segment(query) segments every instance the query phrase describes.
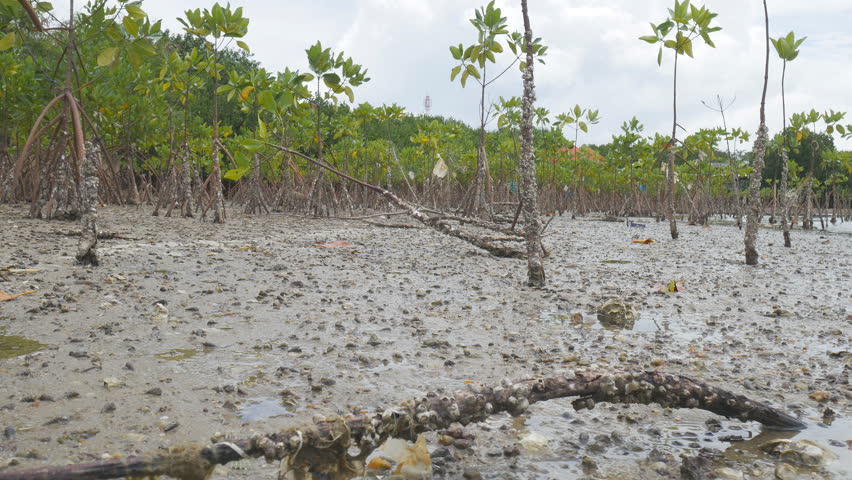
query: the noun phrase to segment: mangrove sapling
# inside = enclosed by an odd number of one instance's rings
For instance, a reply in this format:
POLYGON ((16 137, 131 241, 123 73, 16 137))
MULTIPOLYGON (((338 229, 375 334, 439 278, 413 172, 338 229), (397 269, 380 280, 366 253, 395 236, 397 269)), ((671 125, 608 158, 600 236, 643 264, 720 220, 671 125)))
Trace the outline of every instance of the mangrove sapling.
MULTIPOLYGON (((477 29, 477 42, 466 47, 462 44, 450 46, 451 56, 460 63, 451 69, 450 81, 454 81, 458 77, 461 85, 464 89, 469 78, 473 78, 478 84, 480 88, 479 117, 479 140, 476 171, 470 196, 468 200, 467 213, 476 213, 482 208, 490 211, 492 200, 492 188, 487 156, 485 148, 485 128, 489 118, 486 102, 486 88, 505 74, 524 55, 521 34, 516 32, 510 35, 507 26, 507 18, 502 16, 501 8, 495 8, 493 0, 486 6, 475 10, 475 18, 470 19, 471 24, 477 29), (506 42, 514 57, 507 67, 492 77, 488 77, 488 64, 496 65, 496 56, 505 50, 500 42, 503 36, 509 37, 506 42)), ((539 39, 533 39, 532 44, 533 52, 542 64, 547 47, 542 46, 539 39)))
POLYGON ((578 105, 576 105, 570 112, 557 115, 554 126, 561 131, 566 126, 571 126, 574 130, 574 136, 573 145, 570 151, 572 161, 575 167, 575 173, 572 185, 571 203, 572 205, 572 219, 576 218, 580 205, 579 197, 583 180, 583 163, 584 157, 581 153, 578 141, 579 130, 587 134, 589 130, 589 124, 597 124, 600 120, 599 111, 586 108, 582 108, 578 105))
MULTIPOLYGON (((351 57, 345 59, 343 52, 334 53, 331 48, 323 48, 321 42, 317 42, 306 50, 310 70, 316 75, 316 88, 314 106, 316 113, 316 121, 315 138, 317 145, 317 158, 321 163, 326 161, 323 154, 324 143, 321 122, 323 104, 339 102, 338 95, 345 94, 350 103, 354 103, 354 92, 352 87, 356 87, 370 80, 365 69, 359 64, 355 64, 351 57), (322 85, 326 86, 328 90, 322 91, 322 85)), ((314 214, 319 214, 324 206, 318 197, 323 187, 323 169, 318 169, 312 182, 307 205, 308 211, 313 210, 314 214)), ((348 200, 348 192, 344 184, 343 188, 348 200)), ((336 203, 336 198, 332 191, 332 200, 336 203)))
MULTIPOLYGON (((235 99, 240 103, 242 113, 257 117, 257 127, 253 133, 255 138, 249 138, 244 140, 241 145, 248 153, 252 160, 250 166, 242 166, 248 161, 238 162, 236 166, 223 175, 224 179, 239 182, 245 175, 250 174, 248 185, 242 184, 247 190, 244 201, 246 214, 256 214, 262 211, 269 213, 268 202, 265 197, 261 164, 261 158, 259 151, 265 141, 269 140, 270 130, 263 118, 270 119, 269 115, 276 107, 276 103, 272 95, 271 86, 274 78, 264 68, 258 68, 250 71, 240 76, 230 71, 228 84, 223 85, 220 90, 223 94, 227 93, 227 100, 235 99)), ((244 160, 245 156, 237 155, 236 157, 244 160)))
POLYGON ((181 56, 177 51, 172 51, 163 59, 157 86, 150 94, 164 97, 169 106, 169 117, 171 122, 176 109, 180 109, 181 125, 181 146, 177 147, 177 142, 173 135, 173 127, 170 131, 169 154, 170 163, 174 165, 169 180, 172 186, 171 195, 168 199, 169 210, 178 204, 182 217, 193 217, 191 178, 193 174, 190 159, 189 139, 190 111, 190 101, 194 96, 193 91, 202 85, 200 73, 202 59, 195 47, 189 52, 181 56), (175 165, 180 157, 180 167, 175 165))
POLYGON ((759 256, 756 248, 757 230, 762 208, 759 195, 763 169, 765 162, 766 149, 768 138, 768 131, 766 125, 765 104, 768 82, 770 42, 769 35, 769 18, 766 0, 763 0, 765 27, 765 57, 763 86, 760 107, 760 122, 753 151, 753 158, 752 171, 749 184, 749 206, 744 240, 745 246, 745 261, 747 265, 757 265, 759 256))
MULTIPOLYGON (((285 68, 285 72, 280 72, 270 87, 270 94, 262 94, 261 107, 273 116, 271 131, 277 132, 280 143, 286 146, 290 146, 293 133, 293 124, 302 119, 306 119, 311 114, 309 104, 304 100, 310 97, 310 93, 305 84, 313 78, 311 74, 302 73, 285 68)), ((291 155, 285 154, 281 167, 280 185, 277 189, 272 205, 273 209, 279 208, 289 203, 296 185, 295 178, 300 175, 293 162, 291 155)))
POLYGON ((796 59, 799 53, 798 49, 807 37, 796 39, 794 34, 791 30, 786 36, 771 40, 778 55, 783 60, 781 82, 782 108, 782 127, 783 142, 781 149, 781 158, 782 166, 780 182, 781 212, 782 228, 784 243, 784 247, 791 247, 789 213, 789 208, 788 189, 787 185, 788 179, 788 160, 786 126, 787 117, 786 112, 785 81, 787 63, 796 59))
POLYGON ((543 261, 543 249, 541 243, 542 228, 539 216, 538 199, 533 144, 533 123, 534 103, 536 99, 534 77, 534 55, 532 47, 532 33, 528 13, 527 0, 522 0, 522 13, 524 24, 524 41, 526 53, 525 68, 523 74, 523 94, 522 115, 520 127, 521 131, 521 146, 520 169, 521 178, 520 191, 520 202, 523 210, 528 264, 528 281, 531 286, 538 287, 543 287, 546 279, 543 261))
POLYGON ((726 106, 721 95, 716 94, 716 106, 709 105, 702 100, 701 103, 707 108, 719 113, 722 119, 728 162, 731 180, 732 202, 732 208, 737 228, 742 229, 743 206, 740 198, 739 175, 739 163, 736 154, 736 142, 733 152, 731 148, 731 141, 748 141, 748 133, 738 128, 728 130, 725 111, 731 107, 736 100, 735 96, 726 106))
MULTIPOLYGON (((208 181, 212 189, 208 202, 202 211, 202 219, 206 216, 207 209, 213 208, 213 223, 224 223, 226 218, 221 176, 220 155, 221 144, 219 126, 219 105, 220 83, 222 70, 219 60, 221 50, 227 47, 234 38, 242 38, 247 34, 249 19, 242 16, 242 7, 232 10, 230 5, 223 7, 216 2, 210 9, 185 10, 185 18, 178 18, 187 33, 204 40, 208 55, 204 66, 212 79, 213 116, 212 121, 212 169, 208 181)), ((237 40, 237 45, 248 52, 248 47, 243 41, 237 40)))
POLYGON ((364 473, 366 459, 388 439, 395 438, 413 441, 423 432, 448 430, 454 424, 467 425, 483 421, 493 415, 504 412, 516 416, 527 413, 530 405, 554 399, 579 397, 571 403, 576 410, 592 409, 599 403, 658 404, 665 408, 701 409, 726 417, 759 422, 770 429, 801 430, 806 425, 793 417, 767 405, 691 378, 656 371, 638 372, 607 372, 580 371, 564 375, 515 381, 506 380, 496 387, 471 385, 469 390, 442 395, 432 392, 394 407, 362 410, 367 413, 315 417, 313 422, 267 434, 258 433, 243 439, 215 436, 210 444, 194 444, 173 447, 157 454, 79 464, 0 473, 0 480, 29 480, 44 479, 83 480, 168 475, 184 480, 204 480, 210 478, 215 466, 250 458, 263 457, 268 463, 281 462, 280 478, 309 479, 318 474, 339 480, 352 479, 364 473))
POLYGON ((678 234, 675 216, 675 160, 677 141, 677 75, 678 56, 685 54, 693 58, 693 40, 700 36, 705 43, 711 47, 716 47, 710 37, 711 33, 721 30, 721 27, 711 26, 712 21, 718 14, 712 12, 703 6, 699 7, 690 4, 690 0, 679 1, 675 0, 673 9, 669 9, 669 16, 659 25, 651 24, 654 35, 643 36, 639 39, 652 44, 661 43, 657 57, 658 66, 662 63, 663 48, 671 49, 674 53, 673 80, 673 110, 672 133, 667 152, 668 167, 667 174, 667 193, 666 212, 670 225, 670 232, 672 239, 678 239, 678 234), (667 38, 671 32, 675 32, 675 39, 667 38))

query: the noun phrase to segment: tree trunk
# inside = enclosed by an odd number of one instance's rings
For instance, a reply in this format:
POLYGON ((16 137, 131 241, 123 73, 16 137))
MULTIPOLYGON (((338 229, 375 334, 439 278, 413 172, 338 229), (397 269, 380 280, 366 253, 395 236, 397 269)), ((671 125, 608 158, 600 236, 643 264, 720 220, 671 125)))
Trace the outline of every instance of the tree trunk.
POLYGON ((520 201, 523 208, 528 266, 528 278, 530 286, 539 287, 544 286, 546 278, 543 263, 543 253, 541 245, 541 223, 539 219, 538 198, 533 146, 533 117, 535 97, 534 72, 534 60, 532 50, 532 33, 528 13, 527 0, 522 0, 522 12, 524 21, 526 49, 526 65, 523 75, 523 105, 521 129, 521 148, 520 171, 521 175, 520 194, 520 201))
POLYGON ((676 239, 679 237, 675 216, 675 194, 676 190, 675 177, 675 157, 677 125, 677 68, 678 54, 675 50, 674 70, 673 121, 672 134, 668 152, 667 185, 667 194, 666 211, 670 226, 670 234, 672 239, 676 239))
POLYGON ((81 191, 82 222, 81 235, 75 259, 82 265, 97 266, 99 262, 97 255, 97 210, 99 181, 97 173, 98 159, 98 152, 91 142, 86 142, 86 153, 82 161, 83 179, 81 191))
POLYGON ((765 64, 764 79, 760 110, 760 123, 753 151, 753 169, 750 180, 749 189, 749 210, 744 241, 745 245, 745 259, 747 265, 757 265, 759 256, 756 247, 757 231, 761 213, 760 194, 760 188, 765 157, 768 134, 765 119, 765 102, 768 83, 769 49, 769 24, 766 0, 764 0, 765 28, 765 64))
POLYGON ((784 247, 791 248, 789 208, 790 201, 787 182, 788 178, 788 158, 786 142, 787 129, 786 128, 786 105, 784 83, 785 85, 786 63, 785 59, 782 69, 782 85, 781 83, 783 126, 782 133, 784 136, 781 155, 782 164, 781 181, 780 185, 781 191, 782 227, 784 247))
POLYGON ((214 140, 213 144, 212 171, 211 175, 212 179, 212 193, 210 201, 213 203, 213 223, 225 223, 224 201, 222 191, 222 186, 220 166, 219 141, 218 114, 218 70, 216 64, 218 60, 217 51, 214 46, 213 53, 213 117, 213 132, 214 140))
POLYGON ((802 224, 802 228, 805 230, 813 230, 813 169, 811 168, 806 180, 805 191, 805 203, 802 224))

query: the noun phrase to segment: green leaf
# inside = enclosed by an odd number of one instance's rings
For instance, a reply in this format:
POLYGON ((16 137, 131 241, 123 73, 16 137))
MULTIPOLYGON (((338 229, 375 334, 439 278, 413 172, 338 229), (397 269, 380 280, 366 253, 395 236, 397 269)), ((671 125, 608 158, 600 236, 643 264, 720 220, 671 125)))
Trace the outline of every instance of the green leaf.
POLYGON ((36 9, 39 11, 43 12, 47 12, 52 11, 54 7, 53 6, 50 2, 37 2, 36 9))
POLYGON ((481 78, 480 74, 476 67, 473 65, 469 64, 467 65, 466 66, 466 70, 469 75, 475 77, 473 78, 479 79, 481 78))
POLYGON ((329 87, 334 87, 339 86, 341 80, 340 76, 334 73, 327 73, 322 76, 323 82, 329 87))
POLYGON ((649 35, 647 36, 643 36, 639 37, 639 39, 651 44, 657 43, 660 39, 656 36, 653 36, 649 35))
POLYGON ((241 168, 237 169, 231 169, 224 173, 223 179, 234 181, 238 181, 251 170, 248 168, 241 168))
POLYGON ((463 52, 462 51, 462 47, 461 45, 457 46, 450 45, 452 46, 449 47, 451 52, 452 57, 456 60, 460 60, 463 52))
POLYGON ((462 72, 460 79, 461 86, 464 88, 466 85, 467 78, 470 76, 469 71, 465 70, 466 71, 462 72))
POLYGON ((258 136, 262 139, 266 140, 268 137, 268 131, 266 123, 258 116, 258 136))
POLYGON ((0 51, 7 50, 11 48, 15 45, 16 37, 14 32, 9 32, 0 39, 0 51))
POLYGON ((579 127, 583 132, 588 133, 588 125, 584 122, 580 121, 579 123, 579 127))
POLYGON ((131 4, 132 5, 126 5, 125 8, 129 16, 136 20, 143 19, 148 15, 139 7, 131 4))
POLYGON ((129 51, 143 58, 145 57, 152 56, 156 54, 156 52, 150 40, 148 39, 140 38, 135 40, 131 43, 129 47, 129 51))
POLYGON ((250 52, 250 48, 249 47, 244 41, 238 40, 236 42, 238 46, 247 52, 250 52))
POLYGON ((97 64, 102 67, 105 66, 110 65, 115 61, 119 48, 114 47, 104 49, 98 56, 97 59, 97 64))
POLYGON ((461 70, 462 65, 457 65, 451 70, 451 74, 450 78, 451 82, 455 80, 456 76, 458 75, 461 70))
POLYGON ((122 19, 122 23, 127 33, 133 37, 138 37, 139 33, 139 25, 129 16, 127 16, 122 19))
POLYGON ((350 102, 350 103, 354 103, 354 93, 351 87, 347 86, 345 87, 344 88, 344 92, 347 96, 350 102))
POLYGON ((689 57, 693 58, 692 41, 688 38, 684 38, 682 42, 682 49, 689 57))
POLYGON ((662 56, 662 48, 661 46, 658 52, 657 60, 658 66, 661 66, 662 56))
POLYGON ((241 147, 250 152, 255 152, 260 150, 264 145, 264 143, 258 140, 254 139, 246 139, 241 142, 241 147))
POLYGON ((235 88, 231 85, 219 85, 216 91, 216 95, 220 95, 224 93, 232 91, 235 88))
POLYGON ((276 112, 277 106, 272 93, 270 90, 263 90, 257 95, 258 102, 263 108, 270 112, 276 112))

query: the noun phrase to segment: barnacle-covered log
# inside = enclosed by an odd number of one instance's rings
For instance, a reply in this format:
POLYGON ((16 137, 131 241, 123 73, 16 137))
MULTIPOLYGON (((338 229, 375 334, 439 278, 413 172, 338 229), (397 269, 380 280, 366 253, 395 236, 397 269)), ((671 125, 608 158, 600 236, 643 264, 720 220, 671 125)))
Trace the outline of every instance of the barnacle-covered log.
POLYGON ((498 387, 479 386, 449 395, 428 394, 421 398, 369 414, 315 418, 313 423, 271 434, 257 434, 247 439, 219 441, 202 449, 195 448, 173 449, 168 454, 146 458, 140 457, 18 472, 0 473, 0 480, 82 480, 165 474, 186 480, 207 479, 213 466, 251 457, 263 457, 268 461, 281 461, 283 470, 295 479, 310 478, 311 473, 324 473, 338 479, 352 478, 363 471, 364 459, 388 438, 415 440, 417 433, 446 429, 455 423, 468 424, 482 421, 496 413, 522 414, 534 403, 560 398, 580 397, 572 403, 577 410, 592 408, 598 403, 656 404, 673 408, 695 408, 746 421, 755 421, 774 429, 802 429, 805 425, 795 418, 764 404, 688 377, 653 371, 640 372, 578 372, 568 375, 502 382, 498 387), (353 446, 358 452, 352 455, 353 446))

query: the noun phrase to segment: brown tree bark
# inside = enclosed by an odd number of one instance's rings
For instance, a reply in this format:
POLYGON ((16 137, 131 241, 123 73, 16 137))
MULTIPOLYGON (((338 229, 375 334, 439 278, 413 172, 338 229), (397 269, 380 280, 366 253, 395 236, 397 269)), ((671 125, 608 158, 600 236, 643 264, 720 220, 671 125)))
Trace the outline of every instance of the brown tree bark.
POLYGON ((97 229, 97 212, 99 179, 97 174, 98 158, 98 152, 91 142, 86 142, 86 155, 84 156, 82 168, 83 178, 81 192, 81 205, 82 215, 81 220, 82 226, 80 239, 76 255, 76 260, 83 265, 97 266, 99 262, 97 255, 98 234, 97 229))
POLYGON ((745 245, 745 261, 747 265, 757 265, 759 256, 756 247, 757 231, 761 213, 760 188, 765 159, 766 145, 768 138, 768 131, 766 125, 765 104, 768 81, 769 53, 769 21, 766 0, 764 0, 765 28, 765 61, 764 78, 760 109, 760 124, 754 146, 753 153, 753 168, 750 179, 749 190, 749 208, 744 241, 745 245))
POLYGON ((528 13, 527 0, 522 0, 522 12, 524 21, 526 50, 526 64, 523 75, 523 95, 521 129, 520 188, 520 201, 523 209, 528 265, 528 280, 530 285, 536 287, 544 286, 546 279, 543 261, 543 253, 541 243, 541 223, 539 219, 538 198, 536 179, 536 167, 534 162, 533 139, 533 116, 535 99, 534 68, 534 59, 532 49, 532 33, 528 13))

